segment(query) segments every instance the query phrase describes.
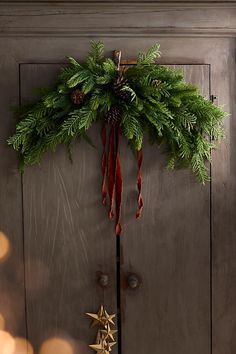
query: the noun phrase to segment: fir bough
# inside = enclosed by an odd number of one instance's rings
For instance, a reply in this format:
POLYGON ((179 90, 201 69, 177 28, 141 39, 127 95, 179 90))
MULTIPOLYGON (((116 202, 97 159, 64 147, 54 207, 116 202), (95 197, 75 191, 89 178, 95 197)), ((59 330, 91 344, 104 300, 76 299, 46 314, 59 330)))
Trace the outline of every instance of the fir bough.
POLYGON ((92 42, 91 49, 85 62, 81 64, 73 58, 68 58, 69 64, 61 69, 55 88, 46 92, 37 103, 22 108, 19 114, 19 121, 16 126, 15 134, 8 139, 8 144, 20 153, 23 166, 39 163, 44 153, 48 150, 54 150, 58 144, 70 145, 72 141, 80 137, 88 139, 86 132, 96 120, 104 120, 111 107, 118 106, 122 113, 120 122, 121 130, 134 150, 141 150, 144 134, 148 135, 151 143, 159 144, 163 143, 168 147, 169 155, 167 164, 169 168, 180 167, 190 167, 199 181, 203 183, 209 180, 206 162, 211 160, 211 151, 214 147, 214 142, 223 136, 223 120, 226 115, 224 111, 200 95, 198 88, 185 82, 181 71, 161 65, 156 64, 156 59, 160 56, 159 45, 155 45, 146 52, 138 55, 137 64, 125 68, 122 73, 126 85, 121 89, 127 91, 130 95, 115 95, 112 89, 112 85, 119 75, 115 63, 109 58, 104 57, 104 45, 100 42, 92 42), (85 98, 82 105, 76 106, 70 98, 74 89, 80 89, 85 98), (129 100, 123 100, 122 96, 128 96, 129 100))

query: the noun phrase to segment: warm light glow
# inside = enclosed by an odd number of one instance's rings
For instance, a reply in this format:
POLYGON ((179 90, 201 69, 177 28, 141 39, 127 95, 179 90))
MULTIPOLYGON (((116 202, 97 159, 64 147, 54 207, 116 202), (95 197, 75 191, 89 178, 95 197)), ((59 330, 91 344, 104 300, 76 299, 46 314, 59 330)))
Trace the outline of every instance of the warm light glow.
POLYGON ((73 347, 68 340, 56 337, 53 337, 43 342, 43 343, 40 349, 39 354, 75 354, 74 351, 73 347))
POLYGON ((13 354, 14 352, 15 347, 15 343, 13 338, 8 332, 2 331, 0 329, 0 354, 13 354))
POLYGON ((0 262, 4 261, 7 257, 9 255, 10 249, 10 243, 6 235, 1 231, 0 232, 0 262))
MULTIPOLYGON (((16 337, 15 340, 15 348, 13 352, 13 354, 32 354, 34 353, 32 345, 25 339, 23 338, 16 337)), ((0 352, 1 354, 1 349, 0 352)))
POLYGON ((4 330, 5 326, 5 320, 2 314, 0 312, 0 330, 4 330))

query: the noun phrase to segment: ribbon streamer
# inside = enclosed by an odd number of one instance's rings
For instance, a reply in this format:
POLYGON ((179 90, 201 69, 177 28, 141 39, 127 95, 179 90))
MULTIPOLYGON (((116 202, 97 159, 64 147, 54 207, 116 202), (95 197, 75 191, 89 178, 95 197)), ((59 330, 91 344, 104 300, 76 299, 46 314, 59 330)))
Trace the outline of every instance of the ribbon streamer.
POLYGON ((120 222, 121 207, 122 195, 122 191, 123 185, 121 168, 120 155, 119 149, 120 141, 120 137, 121 133, 120 128, 118 128, 117 133, 117 139, 116 143, 117 147, 116 156, 116 164, 115 177, 116 197, 116 229, 115 227, 116 235, 118 236, 121 234, 122 230, 122 228, 120 222))
POLYGON ((102 183, 102 201, 103 205, 106 205, 107 187, 106 189, 106 172, 107 164, 106 147, 106 126, 104 125, 102 129, 101 135, 103 147, 102 160, 102 178, 103 176, 102 183))
POLYGON ((109 218, 112 219, 113 219, 114 215, 114 209, 113 211, 114 205, 115 183, 115 165, 114 152, 115 144, 114 146, 115 140, 115 131, 114 127, 111 128, 109 145, 108 158, 108 177, 107 175, 108 181, 108 192, 110 201, 109 212, 109 218))
MULTIPOLYGON (((111 127, 108 146, 108 153, 106 153, 106 145, 107 139, 106 128, 107 127, 103 126, 101 134, 103 147, 102 162, 102 201, 105 206, 106 202, 107 191, 108 189, 109 201, 109 218, 113 219, 115 215, 115 231, 117 236, 121 235, 122 231, 121 221, 120 223, 121 215, 122 196, 123 186, 123 182, 121 165, 120 154, 120 147, 121 127, 111 127), (114 209, 114 203, 115 205, 115 212, 114 209)), ((142 188, 142 181, 141 170, 143 159, 143 152, 141 148, 137 154, 138 170, 137 179, 138 199, 137 197, 138 205, 136 213, 136 218, 140 218, 143 207, 142 188)))
POLYGON ((138 196, 137 200, 138 202, 138 207, 136 213, 136 218, 139 218, 141 215, 143 207, 143 200, 141 192, 142 192, 142 181, 141 170, 143 159, 143 151, 144 150, 140 149, 137 154, 138 168, 137 182, 138 196))

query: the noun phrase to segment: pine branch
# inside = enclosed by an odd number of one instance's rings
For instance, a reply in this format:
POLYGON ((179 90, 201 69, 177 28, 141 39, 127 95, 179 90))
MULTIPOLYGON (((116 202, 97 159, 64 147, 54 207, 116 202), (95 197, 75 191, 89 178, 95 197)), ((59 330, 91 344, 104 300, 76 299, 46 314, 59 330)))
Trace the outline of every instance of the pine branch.
POLYGON ((154 44, 146 53, 144 52, 139 53, 137 63, 140 64, 144 65, 145 64, 150 64, 154 63, 157 58, 160 57, 160 50, 159 52, 160 45, 158 44, 154 44))
POLYGON ((74 58, 70 57, 67 58, 69 62, 72 66, 76 68, 76 70, 80 69, 81 71, 82 67, 74 58))
POLYGON ((85 69, 75 73, 73 76, 68 79, 67 84, 69 88, 72 88, 88 80, 91 80, 93 76, 93 75, 89 70, 85 69))
POLYGON ((132 144, 135 150, 140 150, 142 146, 143 134, 143 129, 142 125, 138 119, 137 113, 136 115, 135 112, 125 111, 122 117, 122 128, 125 135, 128 140, 132 141, 132 144))
POLYGON ((91 57, 97 62, 101 62, 103 60, 104 56, 104 45, 101 41, 95 42, 96 41, 91 41, 91 49, 89 53, 89 57, 91 57))
POLYGON ((131 147, 135 150, 141 149, 144 134, 148 134, 149 142, 157 144, 164 143, 169 153, 167 165, 172 169, 176 167, 190 167, 200 182, 204 183, 209 179, 206 162, 211 160, 211 152, 214 147, 209 138, 220 139, 223 135, 223 121, 226 115, 222 109, 200 95, 196 87, 185 82, 182 71, 161 65, 154 65, 156 58, 160 55, 158 43, 144 53, 139 53, 137 65, 130 66, 122 72, 126 83, 119 90, 129 92, 129 100, 114 92, 112 84, 117 78, 116 64, 109 58, 104 58, 104 45, 100 42, 92 42, 89 55, 85 63, 81 64, 74 58, 68 57, 69 64, 61 70, 55 88, 42 92, 41 98, 37 102, 21 108, 17 114, 19 121, 16 125, 15 134, 8 139, 8 144, 21 154, 21 165, 39 163, 45 151, 54 150, 60 144, 70 145, 76 138, 83 138, 89 141, 86 132, 96 120, 101 119, 115 106, 119 107, 121 114, 121 128, 131 147), (76 90, 82 91, 84 101, 77 104, 71 101, 71 94, 76 90))
POLYGON ((61 73, 59 75, 59 80, 61 83, 65 83, 72 77, 79 72, 78 71, 78 70, 76 66, 65 66, 67 67, 62 67, 61 69, 61 73))
POLYGON ((137 96, 135 92, 132 88, 127 85, 126 85, 120 90, 124 91, 129 92, 131 97, 131 102, 135 100, 137 100, 137 96))
POLYGON ((87 130, 95 120, 97 115, 97 112, 92 110, 90 107, 83 107, 83 108, 75 110, 69 114, 69 118, 63 123, 62 130, 64 132, 71 136, 77 135, 83 131, 87 130))

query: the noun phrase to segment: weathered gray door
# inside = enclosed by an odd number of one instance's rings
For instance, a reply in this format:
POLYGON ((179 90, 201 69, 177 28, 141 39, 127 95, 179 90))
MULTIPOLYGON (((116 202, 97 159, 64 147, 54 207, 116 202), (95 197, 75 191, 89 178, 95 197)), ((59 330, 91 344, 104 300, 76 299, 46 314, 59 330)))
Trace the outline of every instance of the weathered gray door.
MULTIPOLYGON (((73 147, 73 163, 70 162, 66 150, 61 147, 54 153, 47 153, 40 166, 27 168, 26 172, 22 179, 22 187, 24 222, 24 249, 27 327, 29 340, 37 350, 47 338, 62 337, 74 344, 78 352, 88 352, 87 344, 92 343, 95 333, 89 329, 89 320, 83 315, 87 311, 97 310, 100 303, 105 303, 109 310, 117 312, 116 302, 121 309, 120 343, 123 353, 129 352, 143 354, 156 351, 161 353, 170 354, 187 354, 209 353, 210 339, 210 185, 203 187, 198 184, 188 171, 168 172, 165 168, 166 158, 162 148, 150 147, 147 142, 144 149, 143 190, 145 205, 142 219, 136 221, 134 217, 136 204, 135 180, 136 162, 124 140, 122 145, 124 184, 124 207, 123 212, 124 232, 117 246, 112 224, 107 219, 106 212, 101 204, 100 188, 101 184, 101 155, 100 126, 96 126, 89 133, 97 148, 93 148, 83 141, 73 147), (97 280, 101 272, 109 274, 109 285, 105 290, 99 287, 97 280), (129 276, 134 273, 138 278, 141 286, 135 290, 128 288, 129 276), (121 273, 121 292, 116 286, 118 273, 121 273), (121 245, 120 262, 115 258, 121 245)), ((54 64, 35 64, 20 65, 20 98, 22 103, 32 99, 35 88, 50 84, 56 76, 59 66, 54 64)), ((187 80, 198 85, 205 96, 209 96, 209 65, 183 65, 183 69, 187 80)))
MULTIPOLYGON (((85 315, 86 312, 97 311, 100 304, 105 303, 109 311, 116 312, 116 242, 113 232, 113 225, 108 221, 106 213, 101 202, 101 182, 100 178, 101 158, 100 125, 91 129, 90 136, 97 148, 92 147, 83 141, 72 148, 73 162, 71 163, 66 149, 62 147, 51 153, 46 154, 40 166, 27 168, 22 179, 22 186, 24 221, 24 248, 26 303, 26 321, 29 340, 37 351, 48 338, 63 338, 72 345, 76 353, 88 353, 88 344, 93 344, 96 332, 89 329, 90 321, 85 315), (105 272, 109 277, 109 284, 105 291, 99 284, 99 276, 105 272)), ((52 84, 58 73, 59 65, 49 64, 25 64, 20 66, 20 94, 21 102, 25 103, 34 97, 33 93, 37 87, 44 87, 52 84)), ((52 344, 46 342, 46 348, 52 344)))
POLYGON ((0 1, 0 231, 0 326, 14 336, 29 337, 37 354, 74 354, 88 352, 87 344, 94 340, 94 331, 90 330, 84 312, 96 310, 103 301, 111 312, 120 310, 120 352, 127 354, 145 354, 149 351, 164 354, 236 354, 235 330, 236 326, 236 281, 235 233, 236 228, 235 157, 236 126, 235 121, 235 73, 236 1, 155 1, 132 2, 98 1, 0 1), (145 50, 157 41, 161 44, 162 57, 159 62, 171 64, 183 64, 187 80, 199 85, 204 95, 209 96, 210 90, 231 116, 225 123, 226 138, 220 145, 220 149, 213 153, 212 182, 204 187, 198 185, 188 171, 166 172, 163 148, 150 147, 146 144, 144 149, 143 190, 145 205, 142 219, 136 221, 134 217, 137 194, 135 189, 136 161, 123 141, 122 147, 124 184, 123 227, 124 231, 119 244, 115 238, 112 225, 106 218, 106 213, 101 204, 100 187, 101 147, 98 127, 94 127, 90 133, 97 148, 93 149, 83 141, 74 147, 73 166, 69 162, 65 149, 59 148, 56 153, 47 153, 41 165, 27 169, 22 179, 17 170, 17 154, 6 145, 6 138, 13 132, 15 123, 10 107, 33 97, 32 89, 53 82, 59 65, 69 55, 83 59, 88 52, 90 39, 104 40, 109 56, 114 49, 121 49, 125 58, 134 58, 139 50, 145 50), (43 343, 56 337, 65 341, 57 341, 56 353, 51 348, 38 352, 43 343), (100 288, 97 282, 100 271, 109 274, 109 285, 107 289, 100 288), (142 283, 135 291, 129 287, 127 278, 131 273, 142 283))
MULTIPOLYGON (((125 228, 124 235, 121 239, 121 303, 122 325, 122 343, 123 353, 135 353, 144 354, 148 353, 179 354, 210 354, 211 328, 211 264, 210 183, 203 187, 196 182, 190 172, 185 170, 169 171, 165 168, 166 160, 165 147, 151 147, 147 142, 144 147, 143 184, 144 209, 142 218, 136 221, 134 217, 137 196, 134 189, 136 162, 125 145, 123 149, 124 160, 125 200, 124 214, 125 228), (139 284, 134 284, 136 276, 139 284)), ((177 65, 183 69, 187 81, 199 86, 201 93, 209 99, 210 77, 210 65, 177 65)))

